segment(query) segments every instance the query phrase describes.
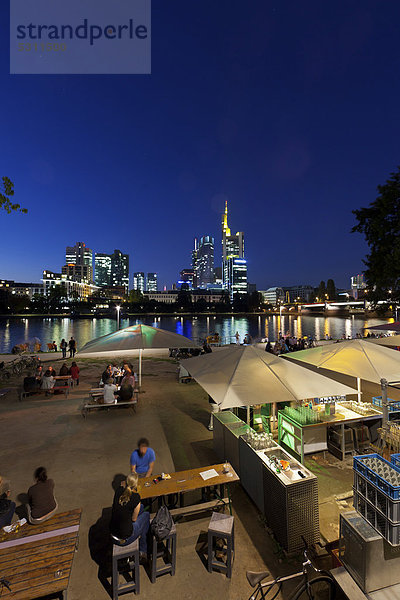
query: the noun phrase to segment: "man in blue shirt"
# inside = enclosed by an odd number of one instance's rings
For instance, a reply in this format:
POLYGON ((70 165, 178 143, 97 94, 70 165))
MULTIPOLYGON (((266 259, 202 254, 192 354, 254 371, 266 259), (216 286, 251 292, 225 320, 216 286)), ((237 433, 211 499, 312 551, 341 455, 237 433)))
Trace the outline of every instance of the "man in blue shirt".
POLYGON ((149 445, 149 441, 145 438, 141 438, 138 442, 138 448, 132 452, 130 459, 131 471, 133 473, 137 473, 141 477, 148 477, 152 475, 155 459, 155 453, 153 449, 149 445))

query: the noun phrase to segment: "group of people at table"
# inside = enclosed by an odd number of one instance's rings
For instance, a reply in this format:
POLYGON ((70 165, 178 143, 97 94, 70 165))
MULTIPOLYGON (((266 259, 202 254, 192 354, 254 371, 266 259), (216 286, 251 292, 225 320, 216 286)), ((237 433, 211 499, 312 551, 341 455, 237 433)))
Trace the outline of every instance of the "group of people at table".
POLYGON ((102 374, 100 384, 103 388, 103 398, 104 404, 113 404, 117 402, 130 402, 133 398, 136 381, 132 364, 128 362, 124 362, 122 368, 118 368, 116 364, 113 365, 109 364, 102 374))
MULTIPOLYGON (((139 548, 142 560, 147 557, 147 538, 150 525, 150 514, 142 505, 140 496, 137 490, 139 478, 149 477, 152 475, 156 457, 154 450, 150 447, 148 439, 141 437, 137 443, 137 447, 132 453, 130 459, 130 473, 117 489, 114 496, 110 526, 110 533, 113 543, 122 546, 128 545, 139 538, 139 548)), ((31 524, 40 524, 52 517, 58 509, 58 505, 54 495, 54 480, 47 478, 47 470, 43 467, 38 467, 34 474, 35 484, 28 489, 26 510, 27 518, 31 524)), ((10 499, 11 491, 10 481, 0 476, 0 528, 11 525, 17 504, 10 499)))
POLYGON ((79 385, 80 370, 75 361, 71 365, 69 368, 65 362, 61 367, 58 376, 55 369, 50 365, 44 372, 43 366, 39 365, 35 372, 36 373, 28 372, 23 382, 24 392, 32 393, 41 390, 45 391, 46 393, 50 393, 56 385, 57 380, 70 377, 72 381, 75 385, 79 385))

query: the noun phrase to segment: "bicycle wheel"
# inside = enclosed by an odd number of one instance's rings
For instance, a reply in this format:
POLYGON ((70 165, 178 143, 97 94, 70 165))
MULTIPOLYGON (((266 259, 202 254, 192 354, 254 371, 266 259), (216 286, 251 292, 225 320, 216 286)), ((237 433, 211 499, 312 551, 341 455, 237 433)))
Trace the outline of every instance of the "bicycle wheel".
POLYGON ((333 580, 328 576, 321 575, 309 581, 308 587, 306 583, 302 582, 293 595, 293 600, 334 600, 336 596, 336 589, 333 580))

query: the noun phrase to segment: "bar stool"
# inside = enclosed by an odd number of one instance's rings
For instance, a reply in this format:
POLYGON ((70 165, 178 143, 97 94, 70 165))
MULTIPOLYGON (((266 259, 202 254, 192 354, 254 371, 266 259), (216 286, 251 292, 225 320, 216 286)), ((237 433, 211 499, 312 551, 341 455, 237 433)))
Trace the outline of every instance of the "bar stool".
POLYGON ((140 589, 139 570, 139 538, 127 546, 113 545, 112 572, 112 578, 113 600, 118 600, 120 595, 132 591, 136 594, 139 594, 140 589), (120 585, 119 582, 119 573, 127 574, 132 572, 134 579, 120 585), (125 560, 124 564, 118 564, 121 560, 125 560))
POLYGON ((208 529, 208 571, 211 572, 215 568, 225 572, 227 577, 231 579, 232 571, 232 566, 234 558, 234 517, 232 516, 214 512, 210 521, 208 529), (216 540, 222 538, 225 542, 224 547, 217 550, 223 552, 226 556, 226 564, 224 561, 216 559, 216 540))
POLYGON ((153 534, 152 539, 151 568, 151 582, 155 583, 157 577, 161 575, 169 573, 173 576, 175 575, 176 561, 176 526, 174 523, 168 536, 161 541, 157 541, 156 537, 153 534), (164 565, 160 567, 157 567, 157 561, 160 557, 164 560, 164 565))

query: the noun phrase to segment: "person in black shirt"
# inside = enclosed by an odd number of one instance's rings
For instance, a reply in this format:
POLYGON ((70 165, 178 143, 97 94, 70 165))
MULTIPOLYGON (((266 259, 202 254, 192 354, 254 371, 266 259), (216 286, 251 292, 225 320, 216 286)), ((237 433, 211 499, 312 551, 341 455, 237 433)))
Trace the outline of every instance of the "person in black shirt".
POLYGON ((137 473, 132 473, 127 477, 125 487, 120 486, 115 493, 113 502, 110 529, 111 536, 115 544, 122 546, 128 545, 139 538, 139 551, 142 556, 147 555, 147 538, 150 522, 150 514, 144 511, 141 501, 140 496, 137 492, 138 477, 137 473))
POLYGON ((113 375, 112 366, 110 365, 108 365, 105 370, 102 374, 102 383, 104 384, 108 383, 107 382, 110 378, 113 379, 113 375))
POLYGON ((31 372, 28 372, 26 377, 24 378, 23 387, 24 388, 24 392, 34 392, 39 390, 40 388, 40 382, 38 382, 36 378, 33 376, 31 372))

